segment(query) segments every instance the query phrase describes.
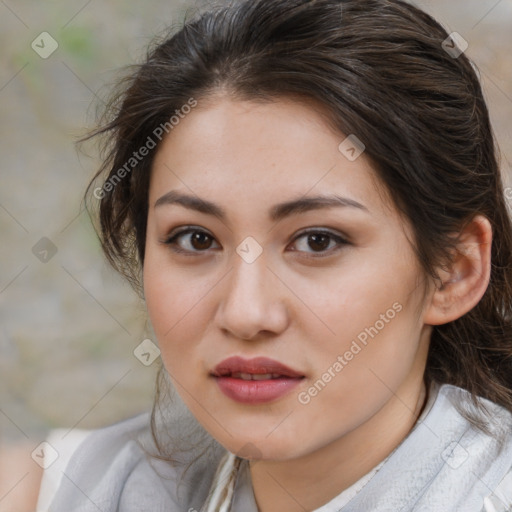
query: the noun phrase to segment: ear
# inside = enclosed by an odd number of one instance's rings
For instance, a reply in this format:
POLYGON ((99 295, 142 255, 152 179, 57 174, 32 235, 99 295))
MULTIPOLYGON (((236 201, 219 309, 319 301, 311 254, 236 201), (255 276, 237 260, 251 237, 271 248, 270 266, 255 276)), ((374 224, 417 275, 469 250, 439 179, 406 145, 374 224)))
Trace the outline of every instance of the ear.
POLYGON ((438 274, 441 282, 431 294, 431 298, 424 315, 424 323, 428 325, 441 325, 457 319, 472 309, 480 301, 488 286, 490 278, 491 262, 492 228, 488 218, 478 214, 463 230, 460 234, 454 256, 448 268, 438 269, 438 274))

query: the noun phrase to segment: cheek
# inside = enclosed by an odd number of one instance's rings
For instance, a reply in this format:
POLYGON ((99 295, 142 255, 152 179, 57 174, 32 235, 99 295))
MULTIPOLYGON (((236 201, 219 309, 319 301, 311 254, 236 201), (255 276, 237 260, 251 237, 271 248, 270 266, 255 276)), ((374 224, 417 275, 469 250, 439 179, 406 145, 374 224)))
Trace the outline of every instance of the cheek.
POLYGON ((375 337, 381 338, 384 333, 394 330, 403 321, 404 317, 412 315, 408 310, 415 287, 411 283, 414 278, 410 269, 395 270, 393 274, 372 264, 368 264, 362 268, 351 270, 342 270, 331 276, 326 276, 325 282, 310 282, 302 290, 297 282, 296 290, 305 298, 304 302, 312 306, 305 317, 310 326, 317 324, 316 329, 328 350, 342 349, 353 340, 357 339, 363 343, 375 337), (391 277, 398 272, 403 278, 398 280, 391 277), (318 315, 314 318, 313 312, 318 315))
MULTIPOLYGON (((327 288, 329 297, 324 296, 320 316, 333 332, 319 336, 315 347, 316 377, 329 381, 328 369, 336 375, 330 396, 335 404, 338 400, 341 392, 347 399, 343 402, 355 412, 362 402, 370 404, 377 395, 388 394, 390 388, 395 389, 413 366, 420 341, 421 324, 417 311, 421 290, 416 284, 416 267, 394 267, 393 274, 382 267, 370 265, 357 273, 344 273, 335 286, 327 288), (393 278, 398 273, 400 280, 393 278)), ((326 392, 325 399, 330 400, 326 392)))
POLYGON ((337 436, 340 429, 350 431, 370 418, 397 392, 404 381, 414 370, 419 344, 419 333, 411 309, 404 304, 402 310, 397 303, 395 309, 385 300, 379 308, 379 301, 373 304, 373 308, 367 307, 363 314, 357 306, 340 315, 337 326, 339 334, 337 340, 324 347, 323 352, 316 362, 315 371, 306 388, 299 398, 303 412, 308 418, 328 414, 332 420, 332 425, 326 429, 332 436, 337 436), (353 319, 355 315, 359 315, 357 322, 353 319), (385 320, 380 319, 381 312, 384 316, 385 320))
POLYGON ((181 269, 175 265, 171 267, 165 248, 157 247, 151 243, 147 243, 143 272, 144 294, 148 312, 156 333, 167 333, 180 319, 185 317, 186 313, 198 299, 199 290, 193 285, 189 275, 181 269))
POLYGON ((203 331, 207 328, 211 311, 211 306, 209 302, 209 292, 216 282, 212 278, 193 276, 189 273, 175 266, 171 269, 163 259, 155 257, 150 250, 146 256, 144 267, 144 292, 148 314, 160 348, 163 362, 170 373, 177 374, 185 361, 188 368, 193 364, 198 364, 194 349, 201 339, 203 331))

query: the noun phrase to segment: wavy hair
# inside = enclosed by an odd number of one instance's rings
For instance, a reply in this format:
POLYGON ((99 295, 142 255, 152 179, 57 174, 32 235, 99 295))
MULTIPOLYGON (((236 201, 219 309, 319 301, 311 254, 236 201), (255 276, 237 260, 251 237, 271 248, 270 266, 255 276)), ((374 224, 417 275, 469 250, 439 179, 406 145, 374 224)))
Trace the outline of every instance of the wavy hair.
MULTIPOLYGON (((436 268, 449 261, 457 242, 452 235, 460 230, 478 213, 488 218, 493 228, 491 280, 483 297, 473 309, 457 320, 433 328, 425 379, 456 385, 469 391, 476 403, 481 396, 512 410, 512 227, 500 173, 498 151, 476 68, 464 53, 458 56, 446 50, 455 45, 444 28, 428 14, 402 0, 242 0, 200 12, 177 31, 152 44, 144 61, 119 82, 96 130, 86 138, 104 135, 103 164, 87 190, 89 200, 94 182, 111 180, 152 134, 193 97, 199 102, 221 92, 235 99, 271 101, 284 97, 309 98, 326 107, 328 122, 342 134, 355 134, 366 146, 365 152, 398 211, 409 221, 414 233, 413 246, 426 277, 437 278, 436 268)), ((99 205, 99 234, 104 251, 111 264, 141 291, 141 268, 144 262, 149 180, 155 149, 113 187, 104 187, 99 205)))

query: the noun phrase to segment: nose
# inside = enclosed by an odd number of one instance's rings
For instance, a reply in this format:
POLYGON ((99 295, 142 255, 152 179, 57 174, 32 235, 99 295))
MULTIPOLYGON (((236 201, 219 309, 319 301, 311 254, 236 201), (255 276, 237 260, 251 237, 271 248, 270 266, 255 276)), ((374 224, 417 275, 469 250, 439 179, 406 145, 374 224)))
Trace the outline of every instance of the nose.
POLYGON ((261 335, 278 334, 284 331, 289 323, 288 313, 284 298, 281 294, 285 293, 286 289, 275 275, 266 265, 264 258, 260 256, 255 262, 248 263, 235 254, 234 267, 229 273, 221 290, 222 296, 219 306, 216 311, 215 322, 220 329, 238 339, 253 340, 261 337, 261 335))

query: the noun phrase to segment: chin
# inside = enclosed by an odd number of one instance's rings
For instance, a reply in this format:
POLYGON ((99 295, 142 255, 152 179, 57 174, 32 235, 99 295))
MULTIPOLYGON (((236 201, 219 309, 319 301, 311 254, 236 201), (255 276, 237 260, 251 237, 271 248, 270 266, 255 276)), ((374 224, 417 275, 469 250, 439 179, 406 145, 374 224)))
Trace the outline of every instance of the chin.
POLYGON ((245 459, 253 461, 267 460, 282 461, 295 458, 299 455, 296 450, 295 442, 291 443, 290 439, 285 440, 281 438, 270 439, 263 436, 259 437, 253 436, 245 436, 236 440, 229 438, 226 443, 222 442, 223 446, 229 451, 245 459))

